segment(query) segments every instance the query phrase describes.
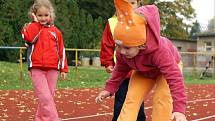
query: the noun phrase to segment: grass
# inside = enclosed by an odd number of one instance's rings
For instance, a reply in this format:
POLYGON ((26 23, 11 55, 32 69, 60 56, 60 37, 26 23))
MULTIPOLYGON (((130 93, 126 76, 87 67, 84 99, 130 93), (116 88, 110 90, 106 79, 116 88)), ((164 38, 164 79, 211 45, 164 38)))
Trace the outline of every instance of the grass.
POLYGON ((187 85, 192 84, 215 84, 215 76, 211 77, 205 77, 202 79, 200 79, 200 75, 196 74, 192 74, 191 72, 191 74, 187 73, 184 74, 185 82, 187 85))
MULTIPOLYGON (((98 87, 102 87, 104 84, 106 79, 108 79, 109 75, 105 71, 103 67, 80 67, 79 66, 77 70, 73 67, 69 67, 69 72, 67 76, 67 79, 64 81, 59 80, 58 83, 58 88, 83 88, 98 87)), ((26 65, 24 62, 23 67, 23 79, 24 80, 20 81, 20 68, 19 63, 14 63, 4 62, 0 61, 0 90, 20 90, 24 89, 24 90, 28 89, 32 89, 32 85, 31 80, 29 76, 29 71, 28 73, 26 65)), ((199 76, 194 75, 190 74, 184 74, 185 76, 185 83, 188 84, 215 84, 215 78, 209 78, 199 79, 199 76)))
MULTIPOLYGON (((67 75, 67 79, 64 81, 63 81, 59 79, 58 82, 58 88, 84 88, 97 87, 101 87, 103 86, 106 79, 108 79, 109 76, 110 75, 105 72, 104 68, 100 67, 78 67, 78 69, 74 68, 76 67, 69 67, 69 72, 67 75)), ((32 85, 31 80, 29 74, 29 72, 25 63, 23 65, 23 79, 24 80, 20 81, 20 68, 19 63, 14 63, 4 62, 0 61, 0 90, 9 90, 7 89, 13 90, 28 89, 32 89, 32 85)))

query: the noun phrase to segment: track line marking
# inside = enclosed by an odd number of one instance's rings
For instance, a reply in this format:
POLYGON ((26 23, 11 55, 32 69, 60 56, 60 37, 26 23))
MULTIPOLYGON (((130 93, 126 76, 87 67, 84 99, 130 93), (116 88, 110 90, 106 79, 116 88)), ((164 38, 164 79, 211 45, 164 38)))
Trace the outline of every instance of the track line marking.
POLYGON ((191 101, 187 101, 187 103, 197 102, 208 101, 215 100, 215 98, 211 98, 209 99, 199 99, 191 101))
POLYGON ((99 114, 86 116, 78 117, 70 118, 64 119, 60 119, 63 121, 70 120, 79 119, 88 118, 100 116, 107 115, 112 115, 112 113, 105 113, 103 114, 99 114))
POLYGON ((215 115, 211 115, 213 116, 210 116, 198 119, 192 120, 193 121, 201 121, 206 119, 215 118, 215 115))
MULTIPOLYGON (((95 117, 107 115, 111 115, 114 113, 110 112, 112 113, 107 113, 92 115, 86 116, 76 117, 64 119, 60 119, 63 121, 72 120, 81 119, 95 117)), ((198 102, 206 101, 215 100, 215 98, 210 98, 212 99, 199 99, 191 101, 187 101, 187 103, 198 102)), ((191 121, 200 121, 206 119, 215 117, 215 115, 214 115, 212 116, 211 116, 199 119, 193 120, 191 121)), ((150 109, 153 107, 151 106, 143 108, 146 109, 144 110, 150 109)))

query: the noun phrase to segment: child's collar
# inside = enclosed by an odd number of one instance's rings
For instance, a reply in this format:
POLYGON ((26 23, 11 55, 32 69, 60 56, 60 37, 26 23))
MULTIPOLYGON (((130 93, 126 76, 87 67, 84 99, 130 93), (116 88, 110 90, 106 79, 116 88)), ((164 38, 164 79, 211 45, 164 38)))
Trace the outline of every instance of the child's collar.
POLYGON ((48 28, 54 25, 52 24, 43 24, 45 25, 41 25, 48 28))

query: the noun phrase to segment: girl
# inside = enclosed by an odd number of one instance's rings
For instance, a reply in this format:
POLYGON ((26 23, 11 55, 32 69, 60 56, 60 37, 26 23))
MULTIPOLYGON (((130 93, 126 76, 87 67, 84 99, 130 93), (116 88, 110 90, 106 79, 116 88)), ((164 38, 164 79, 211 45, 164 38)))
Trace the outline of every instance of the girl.
MULTIPOLYGON (((113 38, 114 33, 114 29, 116 25, 117 21, 117 18, 115 14, 113 17, 109 18, 105 28, 103 32, 102 39, 102 44, 100 54, 101 65, 104 65, 107 73, 112 73, 115 63, 115 44, 113 38)), ((131 74, 130 72, 126 79, 120 84, 119 88, 115 94, 114 104, 114 108, 112 121, 117 121, 117 119, 119 115, 124 102, 126 95, 131 74)), ((145 121, 144 104, 144 102, 140 108, 137 119, 137 121, 145 121)), ((139 0, 133 0, 131 4, 132 4, 132 8, 135 9, 139 6, 141 1, 139 0)))
POLYGON ((138 111, 142 103, 146 96, 154 86, 156 83, 155 93, 153 98, 153 102, 152 121, 169 121, 174 119, 177 121, 186 121, 185 112, 186 104, 186 100, 185 89, 183 81, 183 76, 180 69, 180 65, 181 59, 179 53, 170 41, 166 38, 160 36, 160 32, 159 13, 157 7, 153 5, 144 6, 139 8, 135 11, 133 11, 130 2, 133 0, 114 0, 117 13, 118 21, 114 31, 114 38, 117 45, 117 50, 116 54, 117 60, 111 77, 106 83, 105 89, 97 96, 96 101, 101 102, 103 98, 105 98, 115 93, 122 81, 126 76, 129 71, 133 69, 134 70, 131 77, 125 101, 119 117, 117 121, 136 121, 138 111))
POLYGON ((46 0, 36 0, 30 9, 29 13, 33 20, 34 21, 25 26, 22 31, 22 36, 28 45, 27 52, 28 65, 34 89, 36 94, 39 99, 39 103, 35 117, 35 121, 59 121, 58 115, 54 100, 54 96, 58 75, 58 70, 60 70, 60 76, 62 80, 65 80, 68 69, 67 61, 61 32, 53 25, 53 21, 55 17, 54 10, 50 1, 46 0))

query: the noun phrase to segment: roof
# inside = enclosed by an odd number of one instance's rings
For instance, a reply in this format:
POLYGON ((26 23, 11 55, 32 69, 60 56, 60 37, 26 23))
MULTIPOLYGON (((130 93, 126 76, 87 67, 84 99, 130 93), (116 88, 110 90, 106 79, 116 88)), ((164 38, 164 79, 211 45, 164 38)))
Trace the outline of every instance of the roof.
POLYGON ((194 42, 194 43, 198 41, 195 39, 181 39, 175 38, 171 38, 172 41, 176 41, 189 42, 194 42))
POLYGON ((208 32, 200 33, 196 36, 201 37, 215 37, 215 31, 213 32, 208 32))

